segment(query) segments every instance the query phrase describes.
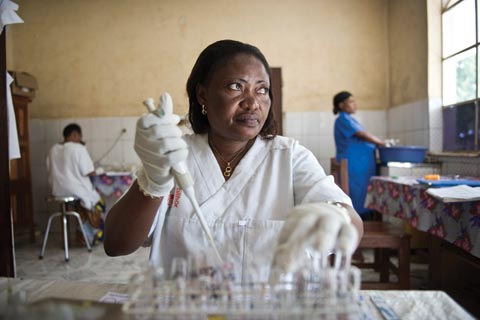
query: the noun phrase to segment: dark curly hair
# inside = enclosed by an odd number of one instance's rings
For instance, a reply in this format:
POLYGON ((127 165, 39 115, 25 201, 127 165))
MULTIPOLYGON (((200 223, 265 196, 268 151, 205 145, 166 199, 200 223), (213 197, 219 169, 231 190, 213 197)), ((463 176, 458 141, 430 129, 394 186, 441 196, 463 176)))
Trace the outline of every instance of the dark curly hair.
POLYGON ((70 124, 66 126, 63 130, 63 136, 66 140, 73 132, 77 132, 80 134, 82 134, 82 132, 81 128, 78 124, 74 123, 70 123, 70 124))
MULTIPOLYGON (((262 62, 268 74, 270 83, 271 83, 271 71, 268 63, 265 57, 257 47, 237 41, 231 40, 220 40, 210 45, 201 52, 194 66, 188 79, 186 87, 189 100, 189 111, 188 115, 193 131, 199 134, 210 132, 210 125, 206 116, 201 113, 202 107, 197 98, 196 90, 198 85, 207 85, 214 72, 227 64, 232 59, 239 54, 245 54, 253 56, 262 62)), ((277 128, 271 106, 265 123, 259 134, 261 137, 270 139, 276 136, 277 128)), ((273 98, 272 90, 270 87, 269 96, 272 104, 273 98)))
POLYGON ((350 92, 346 91, 341 91, 334 96, 333 101, 333 112, 335 115, 341 111, 339 105, 339 104, 347 99, 353 95, 350 92))

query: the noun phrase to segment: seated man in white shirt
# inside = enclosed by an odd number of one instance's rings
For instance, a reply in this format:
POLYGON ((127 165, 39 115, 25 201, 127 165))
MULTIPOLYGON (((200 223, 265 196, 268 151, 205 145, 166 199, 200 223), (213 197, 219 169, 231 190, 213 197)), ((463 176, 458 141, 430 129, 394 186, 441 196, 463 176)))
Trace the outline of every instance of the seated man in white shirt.
MULTIPOLYGON (((94 164, 82 140, 82 134, 81 127, 77 124, 73 123, 66 126, 63 131, 64 142, 55 144, 51 149, 47 158, 47 167, 49 178, 49 183, 52 190, 52 195, 57 196, 74 196, 79 198, 79 203, 76 203, 75 210, 80 214, 88 240, 92 245, 103 239, 103 221, 102 214, 105 210, 103 200, 95 189, 89 177, 95 174, 94 164)), ((81 242, 84 237, 79 234, 78 238, 81 242)))

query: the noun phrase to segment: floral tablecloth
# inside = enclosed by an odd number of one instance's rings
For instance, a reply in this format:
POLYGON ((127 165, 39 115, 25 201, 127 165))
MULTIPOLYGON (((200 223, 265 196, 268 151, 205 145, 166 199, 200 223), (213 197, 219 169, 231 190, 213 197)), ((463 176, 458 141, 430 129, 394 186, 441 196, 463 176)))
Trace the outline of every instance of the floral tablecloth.
POLYGON ((388 177, 371 177, 365 202, 365 206, 386 215, 394 216, 406 220, 414 228, 424 231, 441 238, 480 258, 480 201, 445 203, 438 199, 431 196, 426 192, 427 188, 419 184, 412 183, 413 179, 396 179, 388 177))
POLYGON ((92 177, 92 182, 94 186, 101 195, 105 197, 109 197, 118 198, 129 188, 133 181, 133 177, 132 173, 128 172, 107 172, 104 174, 92 177))

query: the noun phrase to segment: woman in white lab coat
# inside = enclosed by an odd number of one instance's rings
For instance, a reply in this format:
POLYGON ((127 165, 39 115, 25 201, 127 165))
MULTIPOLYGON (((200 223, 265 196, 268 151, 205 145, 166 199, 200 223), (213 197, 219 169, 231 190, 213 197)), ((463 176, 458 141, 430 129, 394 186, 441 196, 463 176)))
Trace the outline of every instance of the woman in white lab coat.
MULTIPOLYGON (((269 66, 263 54, 254 46, 230 40, 221 40, 207 47, 200 55, 187 82, 187 91, 189 99, 189 118, 194 134, 181 137, 181 131, 174 130, 177 119, 168 116, 160 118, 152 114, 144 115, 137 123, 135 149, 144 166, 137 172, 138 179, 120 201, 112 208, 107 217, 104 242, 106 253, 113 256, 128 254, 140 247, 151 233, 153 225, 161 228, 160 259, 167 271, 174 257, 185 257, 210 247, 208 241, 190 203, 180 189, 174 187, 170 167, 184 160, 193 177, 196 196, 223 260, 233 263, 237 273, 244 279, 247 273, 253 278, 264 280, 268 274, 282 227, 286 221, 293 225, 291 214, 294 207, 302 204, 329 201, 342 203, 346 217, 362 236, 363 230, 361 219, 351 206, 351 201, 335 184, 331 176, 327 176, 311 152, 292 139, 276 135, 276 127, 271 107, 272 97, 269 66), (154 223, 156 216, 160 223, 154 223)), ((309 225, 306 232, 315 233, 315 226, 309 225)))

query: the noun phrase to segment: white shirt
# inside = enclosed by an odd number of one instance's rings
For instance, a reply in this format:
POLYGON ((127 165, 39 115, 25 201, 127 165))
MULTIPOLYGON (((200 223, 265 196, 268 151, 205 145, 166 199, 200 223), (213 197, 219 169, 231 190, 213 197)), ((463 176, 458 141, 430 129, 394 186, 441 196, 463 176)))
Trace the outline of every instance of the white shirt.
POLYGON ((85 146, 79 143, 70 142, 55 144, 51 149, 47 158, 47 168, 49 175, 49 182, 54 196, 75 196, 80 198, 82 206, 89 210, 99 201, 100 196, 94 188, 88 175, 90 172, 94 171, 94 167, 93 162, 85 146))
MULTIPOLYGON (((187 164, 193 178, 196 196, 223 260, 233 263, 237 276, 244 280, 255 280, 266 281, 277 240, 284 221, 295 205, 330 200, 351 204, 350 198, 335 184, 332 176, 326 176, 325 172, 311 152, 290 138, 278 136, 272 140, 257 139, 251 148, 241 160, 228 181, 226 181, 215 157, 208 144, 207 135, 188 135, 184 137, 189 146, 189 153, 187 164)), ((177 188, 170 196, 166 216, 160 207, 157 217, 161 221, 165 220, 159 241, 159 258, 166 272, 170 272, 170 264, 174 257, 186 257, 190 254, 196 255, 203 250, 208 250, 210 246, 191 205, 188 198, 177 188)))

